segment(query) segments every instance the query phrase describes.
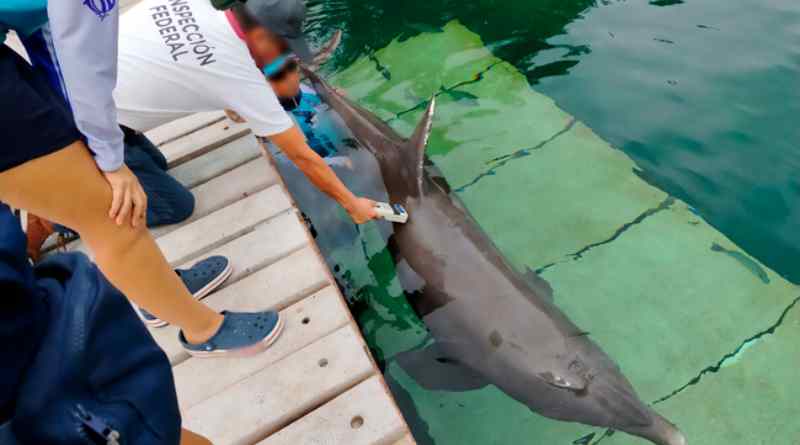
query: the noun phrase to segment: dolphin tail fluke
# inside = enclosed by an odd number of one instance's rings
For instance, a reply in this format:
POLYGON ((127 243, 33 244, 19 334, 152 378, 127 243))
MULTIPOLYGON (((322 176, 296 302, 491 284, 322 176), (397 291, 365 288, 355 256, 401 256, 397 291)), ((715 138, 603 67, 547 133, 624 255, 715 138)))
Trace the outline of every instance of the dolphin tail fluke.
POLYGON ((405 167, 411 169, 412 177, 415 181, 415 188, 418 192, 422 192, 422 172, 425 155, 425 151, 431 131, 436 102, 434 94, 431 99, 424 113, 413 134, 402 148, 405 167))

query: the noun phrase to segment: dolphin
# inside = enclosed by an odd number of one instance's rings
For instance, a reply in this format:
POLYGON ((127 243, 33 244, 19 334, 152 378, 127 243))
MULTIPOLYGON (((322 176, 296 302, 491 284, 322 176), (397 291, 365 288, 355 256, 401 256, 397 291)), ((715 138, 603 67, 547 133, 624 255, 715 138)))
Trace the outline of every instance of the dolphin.
POLYGON ((341 30, 337 29, 328 41, 320 47, 314 56, 312 63, 307 67, 312 70, 316 70, 330 59, 335 51, 339 46, 341 42, 343 34, 341 30))
POLYGON ((435 341, 425 349, 399 355, 398 362, 419 384, 428 389, 459 391, 478 389, 492 384, 533 411, 549 418, 623 431, 661 445, 686 445, 686 439, 677 427, 640 400, 632 386, 616 364, 587 334, 570 321, 554 303, 550 286, 530 270, 524 274, 514 269, 478 224, 425 155, 435 109, 435 96, 430 102, 412 136, 406 140, 375 115, 346 98, 313 71, 305 69, 304 73, 327 104, 336 111, 357 140, 376 158, 391 202, 402 204, 411 216, 406 224, 394 224, 394 232, 389 241, 402 285, 411 293, 410 302, 427 327, 435 341))

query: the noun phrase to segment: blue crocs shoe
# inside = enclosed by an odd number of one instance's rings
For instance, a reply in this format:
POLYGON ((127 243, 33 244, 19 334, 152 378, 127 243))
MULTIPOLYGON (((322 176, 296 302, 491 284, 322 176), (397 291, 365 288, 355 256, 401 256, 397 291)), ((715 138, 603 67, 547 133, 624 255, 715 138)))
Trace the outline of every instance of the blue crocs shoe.
MULTIPOLYGON (((200 300, 207 296, 225 282, 230 276, 232 272, 232 268, 228 259, 222 256, 212 256, 196 263, 190 269, 177 269, 175 270, 189 291, 195 299, 200 300)), ((169 323, 159 319, 150 313, 143 309, 139 308, 139 314, 143 321, 148 325, 154 327, 163 327, 169 323)))
POLYGON ((239 357, 251 356, 267 349, 281 334, 284 324, 278 312, 270 311, 247 313, 223 311, 224 320, 218 332, 204 343, 198 344, 189 343, 185 338, 182 331, 179 334, 179 340, 184 349, 192 356, 205 358, 222 356, 239 357))

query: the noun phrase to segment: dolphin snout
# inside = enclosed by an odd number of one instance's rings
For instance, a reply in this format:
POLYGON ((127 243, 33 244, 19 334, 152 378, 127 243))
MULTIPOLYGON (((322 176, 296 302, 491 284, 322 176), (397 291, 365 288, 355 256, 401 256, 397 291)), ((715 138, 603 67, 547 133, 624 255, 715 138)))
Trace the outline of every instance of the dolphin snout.
POLYGON ((670 445, 688 445, 688 443, 685 437, 680 431, 676 430, 670 441, 670 445))
POLYGON ((688 441, 682 432, 678 428, 671 424, 670 423, 671 429, 666 432, 664 445, 688 445, 688 441))
POLYGON ((652 417, 653 419, 653 424, 646 430, 637 435, 647 438, 658 445, 688 445, 688 441, 682 432, 676 426, 666 419, 653 411, 652 417))

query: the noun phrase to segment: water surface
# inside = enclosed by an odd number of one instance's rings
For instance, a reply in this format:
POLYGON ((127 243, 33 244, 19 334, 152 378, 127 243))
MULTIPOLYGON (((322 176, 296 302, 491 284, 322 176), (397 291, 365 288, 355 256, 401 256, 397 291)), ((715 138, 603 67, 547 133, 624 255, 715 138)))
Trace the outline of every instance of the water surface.
MULTIPOLYGON (((800 3, 771 0, 745 2, 659 0, 616 2, 560 1, 399 2, 313 1, 311 27, 321 40, 336 26, 346 30, 342 48, 328 70, 351 95, 407 135, 428 95, 438 93, 441 105, 429 154, 479 221, 516 267, 538 269, 556 290, 556 303, 615 358, 646 400, 655 403, 687 432, 691 443, 718 444, 793 443, 799 439, 796 376, 800 319, 794 310, 800 279, 800 207, 800 131, 796 122, 800 105, 800 3)), ((355 229, 340 214, 313 198, 302 204, 318 230, 318 239, 350 300, 365 335, 419 441, 438 444, 597 443, 604 431, 548 420, 530 412, 494 388, 461 393, 425 391, 396 366, 394 355, 430 342, 424 327, 409 308, 385 243, 388 227, 373 225, 355 229)), ((348 180, 367 191, 377 187, 355 173, 348 180)), ((643 443, 619 433, 603 443, 643 443)))

